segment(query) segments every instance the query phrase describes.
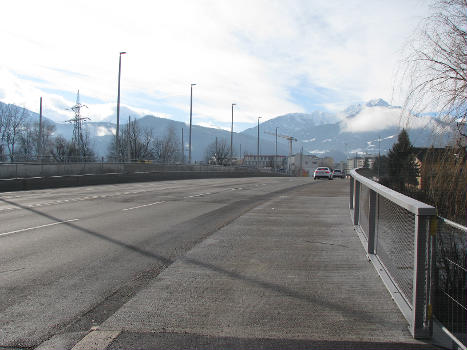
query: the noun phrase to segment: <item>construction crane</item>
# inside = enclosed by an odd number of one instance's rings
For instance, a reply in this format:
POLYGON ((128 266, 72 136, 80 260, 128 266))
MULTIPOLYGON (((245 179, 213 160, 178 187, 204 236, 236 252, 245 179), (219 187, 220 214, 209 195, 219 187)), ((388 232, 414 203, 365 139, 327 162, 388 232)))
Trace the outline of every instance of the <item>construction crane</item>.
MULTIPOLYGON (((292 145, 293 141, 297 142, 298 141, 296 137, 286 135, 278 134, 277 135, 279 137, 284 138, 288 140, 289 142, 289 158, 292 154, 292 145)), ((277 133, 273 133, 265 131, 264 133, 267 134, 271 135, 276 136, 276 134, 277 133)))

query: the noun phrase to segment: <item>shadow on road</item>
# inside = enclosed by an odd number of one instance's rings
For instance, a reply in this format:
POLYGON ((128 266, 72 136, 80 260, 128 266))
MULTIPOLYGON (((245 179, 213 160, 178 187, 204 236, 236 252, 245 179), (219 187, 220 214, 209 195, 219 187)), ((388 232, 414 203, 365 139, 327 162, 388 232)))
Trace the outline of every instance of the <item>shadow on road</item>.
MULTIPOLYGON (((353 320, 366 320, 369 322, 386 326, 399 324, 389 322, 387 319, 382 319, 369 312, 364 310, 346 307, 342 305, 319 299, 312 295, 300 292, 281 285, 257 279, 211 264, 199 260, 188 258, 181 258, 186 263, 191 264, 229 277, 230 278, 240 280, 253 286, 269 290, 282 295, 304 301, 313 304, 318 304, 340 313, 346 317, 350 323, 353 320)), ((65 222, 61 219, 32 208, 1 198, 0 201, 20 208, 55 222, 60 222, 64 225, 86 234, 114 244, 123 248, 154 260, 166 267, 172 264, 175 260, 139 247, 135 245, 124 242, 95 231, 84 228, 73 222, 65 222)))

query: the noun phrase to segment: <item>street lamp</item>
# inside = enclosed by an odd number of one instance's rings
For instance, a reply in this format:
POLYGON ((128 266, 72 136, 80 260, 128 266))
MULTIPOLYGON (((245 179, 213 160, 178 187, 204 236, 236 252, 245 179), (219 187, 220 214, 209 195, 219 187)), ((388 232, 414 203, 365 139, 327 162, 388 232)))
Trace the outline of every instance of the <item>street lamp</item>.
POLYGON ((258 117, 257 132, 257 166, 259 169, 259 164, 260 158, 259 160, 260 146, 260 138, 259 121, 262 117, 258 117))
POLYGON ((232 167, 233 150, 233 110, 236 103, 232 103, 232 111, 231 128, 231 134, 230 151, 230 164, 232 167))
POLYGON ((378 157, 378 183, 380 180, 380 175, 381 159, 381 136, 378 136, 378 150, 379 148, 378 157))
POLYGON ((38 157, 42 164, 43 161, 42 156, 42 97, 40 97, 40 105, 39 124, 39 131, 38 148, 38 157))
POLYGON ((275 154, 274 167, 276 171, 277 169, 277 139, 278 133, 277 135, 278 127, 276 127, 275 130, 275 154))
POLYGON ((121 67, 121 56, 122 54, 126 54, 126 52, 120 52, 119 55, 119 64, 118 83, 118 88, 117 107, 117 117, 116 136, 116 154, 119 159, 119 122, 120 102, 120 87, 121 67))
POLYGON ((197 85, 193 83, 192 83, 190 87, 190 119, 189 138, 189 164, 193 163, 192 162, 192 121, 192 98, 193 86, 197 85))

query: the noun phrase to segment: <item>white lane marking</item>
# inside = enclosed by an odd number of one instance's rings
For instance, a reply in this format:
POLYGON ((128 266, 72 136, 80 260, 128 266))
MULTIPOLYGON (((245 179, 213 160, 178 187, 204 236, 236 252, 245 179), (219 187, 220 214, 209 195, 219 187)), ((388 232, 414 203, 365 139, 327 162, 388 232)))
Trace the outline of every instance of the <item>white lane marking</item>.
MULTIPOLYGON (((100 195, 95 195, 82 197, 78 197, 47 202, 34 203, 30 204, 25 204, 26 207, 32 208, 37 207, 54 205, 64 203, 69 203, 89 200, 103 198, 108 198, 117 197, 123 195, 143 193, 153 190, 165 190, 169 189, 182 188, 178 186, 167 187, 155 186, 151 186, 143 185, 146 187, 142 189, 129 192, 118 192, 100 195)), ((24 209, 20 207, 7 207, 5 208, 0 208, 0 212, 7 211, 24 209)), ((1 199, 23 198, 20 196, 6 196, 0 198, 1 199)), ((212 194, 210 192, 205 194, 199 194, 195 197, 212 194)), ((94 189, 89 189, 89 188, 84 190, 90 191, 94 189)), ((193 196, 189 197, 183 197, 186 198, 193 198, 193 196)), ((108 185, 111 187, 117 187, 112 185, 108 185)), ((61 177, 60 175, 55 177, 61 177)))
POLYGON ((77 221, 80 219, 71 219, 69 220, 68 220, 46 224, 38 226, 22 229, 8 232, 4 233, 1 233, 0 236, 3 236, 15 233, 17 233, 32 230, 40 228, 52 226, 65 223, 77 221))
POLYGON ((122 209, 122 211, 126 211, 140 208, 151 206, 153 205, 165 203, 167 201, 158 201, 160 202, 156 202, 147 204, 134 207, 122 209))
POLYGON ((0 208, 0 211, 13 210, 19 209, 15 207, 7 207, 5 208, 0 208))

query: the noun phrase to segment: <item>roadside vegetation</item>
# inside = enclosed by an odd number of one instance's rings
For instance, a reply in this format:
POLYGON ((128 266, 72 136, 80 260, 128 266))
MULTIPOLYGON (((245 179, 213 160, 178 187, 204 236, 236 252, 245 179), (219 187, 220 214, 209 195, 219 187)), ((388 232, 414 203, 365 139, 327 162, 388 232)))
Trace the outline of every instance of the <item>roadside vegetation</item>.
MULTIPOLYGON (((387 163, 387 178, 390 186, 401 187, 394 178, 394 166, 405 167, 417 173, 417 183, 413 186, 413 177, 408 174, 402 192, 437 208, 438 215, 467 226, 467 57, 467 0, 435 0, 432 4, 432 14, 422 22, 407 49, 403 72, 402 81, 409 83, 404 105, 405 117, 414 118, 427 113, 436 113, 434 117, 438 118, 453 136, 449 145, 442 148, 412 149, 413 157, 406 158, 402 164, 391 163, 389 153, 387 163), (417 162, 412 162, 414 156, 417 162)), ((467 254, 465 232, 440 222, 436 234, 435 259, 434 316, 444 324, 452 333, 465 335, 467 298, 466 289, 467 254)), ((433 129, 433 144, 436 145, 438 137, 444 130, 433 129)))
POLYGON ((374 179, 386 186, 399 192, 436 207, 440 216, 456 221, 463 225, 467 224, 467 157, 465 148, 450 146, 443 148, 415 148, 411 143, 405 130, 401 131, 398 138, 398 142, 394 144, 387 156, 382 156, 376 160, 371 168, 362 169, 361 174, 374 179))
POLYGON ((225 138, 218 140, 216 136, 216 140, 207 146, 205 153, 205 159, 208 164, 217 165, 224 165, 228 164, 230 155, 230 147, 227 143, 227 141, 225 138))
MULTIPOLYGON (((432 5, 432 14, 422 21, 406 49, 401 71, 401 90, 405 94, 404 113, 406 118, 414 118, 429 113, 440 120, 445 127, 453 136, 448 146, 419 149, 413 147, 405 130, 401 131, 397 142, 389 152, 387 156, 383 156, 376 160, 372 169, 364 170, 364 174, 375 177, 386 186, 434 206, 438 209, 439 215, 456 221, 463 225, 467 223, 467 50, 467 0, 433 0, 432 5)), ((433 133, 433 145, 437 145, 437 136, 447 130, 435 129, 433 133)))
MULTIPOLYGON (((408 189, 414 189, 414 195, 424 201, 437 207, 440 215, 457 221, 466 226, 467 206, 467 166, 466 162, 467 134, 467 0, 435 0, 432 5, 432 14, 422 22, 414 36, 406 54, 404 75, 410 83, 404 106, 406 112, 416 116, 428 111, 437 113, 436 117, 443 121, 452 132, 453 136, 449 146, 442 149, 432 148, 420 155, 418 188, 408 185, 408 189)), ((434 142, 440 130, 433 130, 434 142)))
MULTIPOLYGON (((94 162, 98 160, 93 146, 94 142, 85 123, 77 134, 70 140, 55 134, 55 126, 44 119, 40 128, 39 121, 32 119, 27 109, 11 104, 0 104, 0 162, 33 162, 37 161, 65 163, 70 162, 94 162)), ((137 120, 129 121, 128 125, 123 125, 120 131, 118 151, 114 139, 111 144, 106 158, 110 161, 152 161, 162 163, 168 163, 183 162, 182 146, 173 129, 168 129, 163 137, 158 138, 153 136, 152 130, 139 127, 137 120)))

